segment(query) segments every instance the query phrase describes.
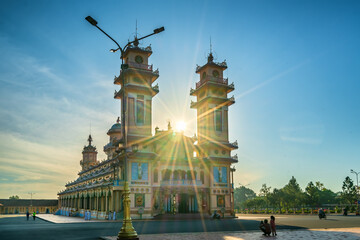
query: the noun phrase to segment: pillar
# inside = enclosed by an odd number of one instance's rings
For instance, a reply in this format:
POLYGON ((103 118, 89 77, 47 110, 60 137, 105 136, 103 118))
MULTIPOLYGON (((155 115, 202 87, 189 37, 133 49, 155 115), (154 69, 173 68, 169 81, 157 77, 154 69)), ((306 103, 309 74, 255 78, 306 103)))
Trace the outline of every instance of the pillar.
POLYGON ((108 212, 108 196, 109 198, 108 194, 105 198, 106 199, 105 202, 106 206, 105 204, 105 212, 108 212))

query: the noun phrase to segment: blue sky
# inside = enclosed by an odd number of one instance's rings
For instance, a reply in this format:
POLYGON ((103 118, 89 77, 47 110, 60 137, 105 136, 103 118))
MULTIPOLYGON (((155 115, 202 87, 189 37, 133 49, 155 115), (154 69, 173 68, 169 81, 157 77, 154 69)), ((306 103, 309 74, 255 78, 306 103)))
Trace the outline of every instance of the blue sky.
POLYGON ((360 3, 355 1, 137 1, 133 4, 123 1, 1 1, 0 6, 0 198, 16 194, 28 199, 28 192, 36 192, 36 198, 55 198, 58 191, 64 188, 65 182, 75 179, 80 167, 81 151, 90 129, 99 152, 99 159, 106 158, 101 149, 108 141, 106 133, 119 115, 120 103, 113 99, 113 92, 119 88, 113 85, 113 77, 119 73, 119 55, 108 52, 115 44, 83 19, 90 14, 100 26, 123 45, 134 36, 136 19, 140 36, 150 33, 154 28, 165 26, 166 31, 142 42, 143 47, 152 44, 153 52, 150 61, 160 71, 159 84, 160 92, 153 101, 153 127, 166 128, 167 121, 185 120, 188 124, 186 134, 193 135, 196 130, 196 112, 190 108, 189 90, 199 79, 195 72, 196 64, 205 64, 209 48, 210 35, 217 62, 226 59, 229 69, 224 73, 235 86, 236 104, 230 107, 230 141, 238 140, 239 149, 233 153, 239 155, 239 161, 236 165, 235 184, 247 184, 257 192, 263 183, 279 188, 285 185, 292 176, 296 177, 303 189, 309 181, 322 181, 326 187, 340 192, 343 179, 350 174, 350 168, 360 171, 360 63, 359 58, 360 26, 360 3))

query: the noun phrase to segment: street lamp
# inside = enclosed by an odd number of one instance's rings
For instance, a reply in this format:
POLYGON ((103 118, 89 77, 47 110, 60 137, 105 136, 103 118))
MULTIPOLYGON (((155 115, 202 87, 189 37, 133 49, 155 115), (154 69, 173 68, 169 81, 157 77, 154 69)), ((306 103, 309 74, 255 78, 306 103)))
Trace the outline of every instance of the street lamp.
MULTIPOLYGON (((125 115, 126 111, 125 94, 125 81, 123 77, 122 82, 122 89, 123 87, 122 96, 122 112, 121 117, 123 141, 124 157, 125 172, 124 177, 125 182, 124 183, 124 195, 123 204, 124 208, 123 223, 122 227, 118 235, 118 240, 130 239, 134 240, 135 239, 139 239, 135 230, 132 224, 132 221, 130 215, 130 193, 127 172, 127 137, 125 129, 126 129, 125 115)), ((99 27, 97 25, 97 21, 90 16, 87 16, 85 19, 92 25, 96 27, 116 44, 118 48, 109 50, 112 52, 116 52, 120 49, 121 66, 121 70, 128 68, 127 64, 124 64, 123 61, 124 54, 127 48, 133 44, 136 46, 138 46, 140 40, 144 39, 153 35, 161 32, 165 30, 165 28, 161 27, 153 30, 153 33, 147 35, 138 39, 135 35, 135 40, 127 43, 124 48, 121 48, 119 44, 115 40, 99 27)), ((121 154, 123 153, 119 153, 118 158, 121 154)))
POLYGON ((359 215, 359 195, 358 193, 359 189, 358 176, 360 172, 357 172, 352 169, 351 168, 350 172, 356 174, 357 188, 356 187, 357 200, 356 198, 357 202, 357 208, 356 215, 359 215))

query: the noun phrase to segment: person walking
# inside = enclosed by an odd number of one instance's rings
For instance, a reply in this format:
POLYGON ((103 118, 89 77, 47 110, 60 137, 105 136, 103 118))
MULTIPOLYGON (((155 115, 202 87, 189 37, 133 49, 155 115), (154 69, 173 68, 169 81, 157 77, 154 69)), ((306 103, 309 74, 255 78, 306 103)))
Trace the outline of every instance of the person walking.
POLYGON ((35 222, 36 215, 35 210, 33 213, 33 219, 35 222))
POLYGON ((272 236, 277 236, 276 229, 275 221, 275 217, 273 216, 270 217, 271 221, 270 219, 270 224, 271 228, 272 236))
POLYGON ((26 213, 27 222, 29 219, 30 214, 28 210, 26 213))

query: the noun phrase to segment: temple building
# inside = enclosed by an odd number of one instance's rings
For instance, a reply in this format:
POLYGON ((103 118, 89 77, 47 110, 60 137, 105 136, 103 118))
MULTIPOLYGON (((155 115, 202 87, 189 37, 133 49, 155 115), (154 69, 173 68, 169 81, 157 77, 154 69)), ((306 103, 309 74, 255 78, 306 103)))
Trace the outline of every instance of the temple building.
POLYGON ((36 212, 37 214, 42 213, 55 213, 55 212, 58 208, 58 200, 56 199, 0 199, 0 214, 23 214, 27 212, 31 213, 36 212))
POLYGON ((111 213, 115 212, 116 218, 121 218, 123 208, 122 199, 124 187, 124 178, 128 179, 130 187, 131 213, 131 218, 151 218, 159 214, 172 213, 198 213, 209 214, 216 210, 220 211, 225 217, 234 215, 233 180, 233 173, 236 169, 230 166, 238 161, 236 156, 232 156, 231 151, 237 148, 237 142, 229 143, 228 114, 229 106, 235 103, 234 97, 228 98, 227 94, 234 90, 234 84, 228 84, 228 79, 223 78, 223 72, 227 67, 226 62, 218 63, 214 61, 212 53, 209 54, 207 63, 202 66, 197 66, 196 71, 200 77, 195 89, 190 89, 190 95, 196 97, 196 102, 191 101, 191 107, 197 111, 197 134, 192 137, 185 136, 182 132, 174 132, 169 121, 167 129, 161 130, 156 127, 154 136, 152 132, 152 98, 159 93, 158 85, 153 85, 159 76, 159 71, 148 64, 148 59, 152 53, 151 47, 142 48, 131 45, 125 52, 123 57, 126 67, 122 69, 119 76, 114 78, 114 84, 120 85, 120 91, 115 91, 114 98, 121 100, 125 94, 126 105, 125 130, 118 117, 116 122, 108 131, 109 141, 103 149, 107 157, 104 161, 97 161, 97 150, 90 135, 88 141, 88 145, 83 148, 83 157, 80 162, 81 170, 77 179, 65 185, 65 190, 58 192, 60 213, 65 215, 84 216, 84 211, 91 211, 91 218, 105 219, 111 213), (122 134, 126 131, 126 140, 122 134))

